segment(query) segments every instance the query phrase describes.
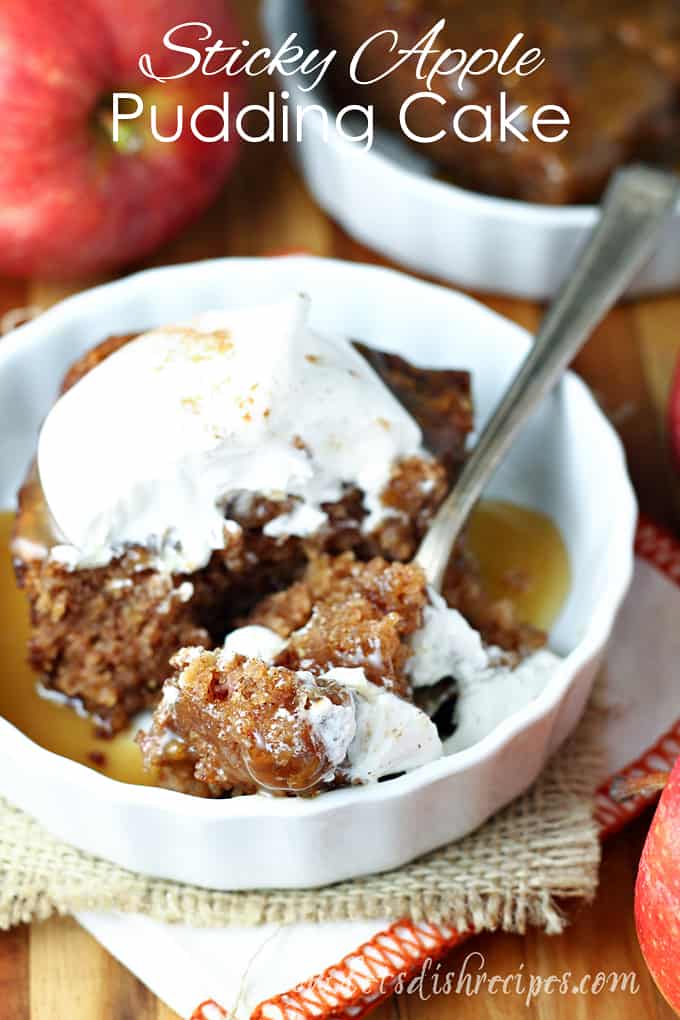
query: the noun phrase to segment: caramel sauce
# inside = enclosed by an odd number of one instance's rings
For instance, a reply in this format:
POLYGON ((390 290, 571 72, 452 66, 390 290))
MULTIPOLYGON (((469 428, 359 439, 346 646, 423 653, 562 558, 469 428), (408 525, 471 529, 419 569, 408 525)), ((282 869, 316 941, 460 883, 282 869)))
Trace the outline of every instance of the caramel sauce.
MULTIPOLYGON (((39 694, 36 679, 25 660, 29 630, 28 606, 25 596, 16 586, 9 547, 14 517, 12 512, 0 512, 0 714, 38 744, 123 782, 152 786, 154 777, 143 772, 140 752, 133 740, 135 727, 108 740, 94 736, 92 721, 77 714, 69 705, 45 698, 39 694)), ((522 619, 546 630, 553 624, 571 586, 568 555, 558 529, 544 514, 502 502, 486 502, 478 507, 471 519, 468 533, 471 550, 479 561, 483 578, 494 597, 510 599, 518 608, 522 619)), ((45 544, 49 544, 49 532, 36 528, 45 544)))
POLYGON ((571 585, 571 574, 568 553, 560 533, 550 518, 539 512, 502 501, 487 501, 480 504, 472 514, 467 529, 467 543, 478 563, 486 588, 493 599, 508 599, 516 607, 520 620, 549 632, 566 600, 571 585))

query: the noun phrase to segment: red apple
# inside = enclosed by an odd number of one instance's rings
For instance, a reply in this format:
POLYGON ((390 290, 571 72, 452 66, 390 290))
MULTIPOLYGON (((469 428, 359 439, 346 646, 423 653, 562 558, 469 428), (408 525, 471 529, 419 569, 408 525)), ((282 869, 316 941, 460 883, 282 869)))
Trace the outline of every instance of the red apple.
POLYGON ((676 467, 680 470, 680 359, 678 359, 672 381, 669 400, 668 411, 668 431, 671 450, 676 467))
POLYGON ((669 777, 652 822, 642 855, 635 889, 635 915, 638 937, 645 960, 659 989, 675 1012, 680 1016, 680 758, 669 777))
MULTIPOLYGON (((241 104, 242 82, 238 79, 196 73, 160 84, 142 75, 137 65, 141 54, 150 53, 155 73, 164 78, 187 69, 190 59, 163 46, 164 35, 175 26, 198 21, 212 26, 212 37, 233 46, 241 40, 223 0, 0 0, 0 273, 22 276, 62 277, 102 271, 144 256, 175 233, 213 200, 236 156, 238 141, 202 143, 188 130, 174 143, 157 142, 150 133, 148 116, 127 123, 119 144, 113 144, 111 128, 112 93, 135 92, 146 102, 159 104, 161 133, 171 135, 179 103, 190 114, 205 103, 222 104, 224 91, 230 92, 232 118, 241 104)), ((208 135, 217 133, 217 114, 204 113, 200 128, 208 135)), ((190 45, 201 46, 194 31, 190 45)))

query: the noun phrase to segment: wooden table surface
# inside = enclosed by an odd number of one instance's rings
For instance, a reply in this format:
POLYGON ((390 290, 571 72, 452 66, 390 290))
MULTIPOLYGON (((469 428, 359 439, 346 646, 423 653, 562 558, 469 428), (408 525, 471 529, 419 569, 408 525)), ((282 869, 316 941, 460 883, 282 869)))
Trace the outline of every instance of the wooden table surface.
MULTIPOLYGON (((558 938, 532 932, 526 937, 495 935, 482 937, 469 944, 484 954, 488 976, 515 973, 523 963, 526 972, 547 976, 570 970, 577 977, 598 971, 637 972, 640 988, 636 997, 622 991, 581 997, 541 995, 528 1008, 520 996, 493 997, 483 992, 472 998, 398 996, 383 1005, 375 1015, 380 1020, 392 1015, 413 1020, 435 1020, 452 1015, 469 1020, 516 1018, 611 1020, 628 1015, 656 1020, 673 1016, 652 985, 638 950, 632 918, 632 892, 638 858, 648 820, 648 815, 605 848, 600 892, 594 905, 571 909, 573 924, 558 938)), ((593 388, 603 408, 620 431, 628 453, 630 469, 642 507, 657 520, 672 525, 676 519, 676 493, 670 476, 665 441, 664 412, 673 366, 680 347, 680 296, 667 296, 618 306, 598 329, 574 366, 593 388)), ((0 1020, 172 1020, 175 1016, 70 919, 58 919, 0 934, 0 1020)), ((215 208, 198 223, 144 265, 157 265, 225 255, 252 255, 302 249, 315 254, 371 262, 384 261, 351 240, 317 208, 282 149, 257 144, 248 148, 238 171, 215 208)), ((17 307, 45 307, 66 295, 96 281, 58 284, 35 280, 25 283, 0 279, 0 316, 17 307)), ((475 295, 493 308, 529 328, 535 328, 541 308, 524 301, 475 295)), ((243 18, 254 33, 252 2, 240 0, 243 18)), ((444 970, 457 968, 468 950, 466 946, 443 964, 444 970)))

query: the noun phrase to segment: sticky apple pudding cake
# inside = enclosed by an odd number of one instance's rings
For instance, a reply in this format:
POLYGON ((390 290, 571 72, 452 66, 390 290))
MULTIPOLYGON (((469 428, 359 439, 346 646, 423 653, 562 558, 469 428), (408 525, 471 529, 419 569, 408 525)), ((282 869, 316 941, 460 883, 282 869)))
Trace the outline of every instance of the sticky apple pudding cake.
MULTIPOLYGON (((156 710, 138 744, 162 785, 205 797, 262 791, 305 794, 400 773, 442 754, 442 737, 425 709, 456 697, 461 708, 482 695, 507 712, 509 699, 534 696, 555 664, 541 632, 521 622, 507 601, 491 599, 463 542, 453 551, 443 598, 428 590, 421 570, 409 562, 464 458, 473 417, 468 373, 414 367, 401 358, 319 333, 309 325, 309 301, 297 295, 272 307, 204 313, 191 322, 107 340, 75 362, 41 431, 36 460, 21 491, 13 544, 16 574, 31 607, 30 661, 43 686, 92 716, 100 733, 118 733, 141 708, 156 710)), ((457 730, 476 740, 474 710, 457 730)))
MULTIPOLYGON (((151 729, 138 738, 148 766, 158 768, 163 786, 207 796, 260 791, 308 794, 343 785, 362 784, 406 771, 439 757, 445 750, 435 722, 416 703, 418 689, 444 686, 449 696, 455 681, 464 707, 468 687, 479 709, 479 688, 507 711, 509 690, 526 688, 534 695, 555 668, 551 653, 531 651, 527 644, 508 651, 485 648, 480 633, 473 629, 459 612, 429 590, 420 567, 377 559, 358 561, 352 551, 336 556, 313 554, 302 577, 287 589, 264 598, 216 652, 187 647, 172 658, 173 675, 165 683, 151 729)), ((531 649, 542 645, 544 636, 531 631, 531 649)), ((474 712, 466 729, 475 729, 474 712)))

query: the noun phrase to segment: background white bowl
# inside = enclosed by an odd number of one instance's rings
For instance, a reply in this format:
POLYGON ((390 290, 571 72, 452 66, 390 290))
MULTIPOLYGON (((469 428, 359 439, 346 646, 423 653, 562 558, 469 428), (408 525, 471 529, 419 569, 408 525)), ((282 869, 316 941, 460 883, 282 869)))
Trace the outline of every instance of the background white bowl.
MULTIPOLYGON (((548 512, 560 528, 570 551, 573 588, 551 636, 552 647, 566 658, 541 697, 508 719, 479 744, 387 783, 332 792, 308 801, 257 796, 207 802, 164 790, 123 785, 36 746, 5 720, 0 719, 0 794, 40 819, 55 834, 79 847, 140 872, 221 889, 313 886, 393 867, 471 831, 529 785, 578 720, 588 696, 612 623, 631 576, 635 505, 619 440, 579 378, 569 374, 533 417, 493 481, 489 493, 548 512)), ((478 422, 484 422, 530 346, 527 332, 460 294, 383 269, 320 259, 292 257, 277 259, 230 259, 152 270, 72 297, 0 341, 0 506, 10 506, 35 447, 38 431, 66 368, 81 353, 112 332, 125 333, 185 317, 211 307, 243 305, 272 300, 301 288, 311 295, 313 324, 396 352, 424 365, 471 369, 478 422)))
MULTIPOLYGON (((318 203, 355 239, 411 269, 474 290, 542 300, 555 294, 573 259, 600 216, 597 206, 549 206, 492 197, 468 191, 436 178, 424 145, 421 154, 395 134, 377 130, 377 142, 370 152, 341 137, 334 127, 331 115, 329 138, 323 135, 321 117, 307 116, 303 141, 292 144, 308 186, 318 203)), ((662 244, 631 286, 630 296, 664 291, 680 286, 680 204, 662 244)), ((303 44, 310 49, 315 44, 304 0, 264 0, 264 25, 272 47, 277 47, 293 32, 299 32, 303 44)), ((291 94, 290 104, 332 106, 322 87, 312 94, 301 92, 299 76, 285 79, 285 87, 291 94)))

